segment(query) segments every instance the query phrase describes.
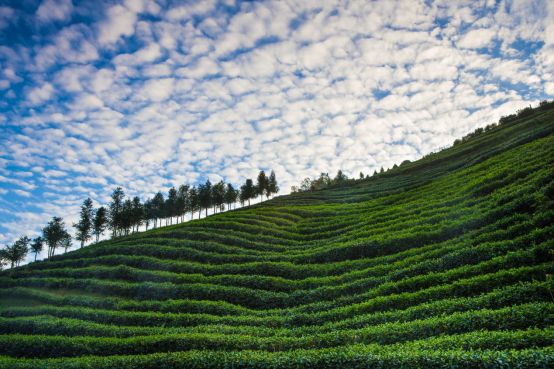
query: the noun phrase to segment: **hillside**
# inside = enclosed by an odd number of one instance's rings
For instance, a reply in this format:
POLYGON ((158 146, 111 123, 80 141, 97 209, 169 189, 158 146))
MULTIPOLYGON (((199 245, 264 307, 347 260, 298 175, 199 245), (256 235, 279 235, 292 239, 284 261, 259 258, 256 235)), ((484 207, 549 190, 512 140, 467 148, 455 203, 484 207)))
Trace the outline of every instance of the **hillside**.
POLYGON ((442 151, 377 176, 338 187, 277 197, 264 203, 181 224, 111 240, 0 274, 0 368, 302 368, 447 368, 545 368, 554 366, 554 312, 552 251, 554 244, 554 109, 536 110, 533 114, 508 122, 442 151))

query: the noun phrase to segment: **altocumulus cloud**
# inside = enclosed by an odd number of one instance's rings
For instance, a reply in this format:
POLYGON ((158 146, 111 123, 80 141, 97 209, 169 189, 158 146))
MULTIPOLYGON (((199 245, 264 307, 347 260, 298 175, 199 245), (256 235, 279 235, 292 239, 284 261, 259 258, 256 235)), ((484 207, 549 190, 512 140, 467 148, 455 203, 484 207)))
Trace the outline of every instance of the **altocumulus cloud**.
POLYGON ((284 191, 304 177, 341 169, 352 175, 416 158, 451 143, 456 138, 513 110, 554 96, 554 2, 546 0, 420 1, 265 1, 261 2, 140 0, 112 1, 47 0, 3 3, 0 10, 0 242, 9 242, 21 234, 33 235, 52 215, 61 215, 71 224, 83 199, 89 195, 97 203, 105 203, 113 187, 120 184, 129 194, 143 197, 176 184, 221 178, 238 184, 261 169, 275 169, 284 191))

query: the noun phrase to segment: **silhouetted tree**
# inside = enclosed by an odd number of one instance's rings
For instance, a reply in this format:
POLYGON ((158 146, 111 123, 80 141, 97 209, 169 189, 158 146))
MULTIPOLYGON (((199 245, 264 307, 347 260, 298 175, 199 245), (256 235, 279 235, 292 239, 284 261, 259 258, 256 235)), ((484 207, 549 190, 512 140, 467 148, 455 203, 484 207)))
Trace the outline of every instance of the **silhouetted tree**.
POLYGON ((248 205, 250 206, 250 199, 254 198, 256 195, 256 191, 254 187, 252 179, 246 179, 245 184, 241 186, 241 189, 240 198, 242 202, 248 201, 248 205))
POLYGON ((147 199, 143 205, 144 209, 144 220, 146 231, 149 229, 150 222, 154 219, 154 215, 152 201, 151 199, 147 199))
POLYGON ((266 177, 264 170, 260 171, 257 178, 256 191, 256 195, 260 195, 261 196, 261 200, 263 200, 263 196, 266 192, 266 190, 268 187, 268 182, 267 175, 266 177))
POLYGON ((116 237, 123 224, 123 211, 124 199, 125 195, 123 190, 121 187, 117 187, 113 192, 111 196, 112 200, 109 206, 109 225, 112 230, 112 237, 116 237))
POLYGON ((44 239, 40 236, 36 236, 32 241, 30 245, 30 251, 35 254, 34 255, 34 261, 36 261, 37 257, 38 254, 42 252, 44 244, 44 239))
POLYGON ((189 211, 189 190, 190 186, 186 185, 180 185, 177 194, 177 213, 176 215, 181 218, 179 222, 183 222, 185 218, 185 214, 189 211))
POLYGON ((133 229, 133 232, 138 232, 140 226, 143 222, 145 217, 145 212, 144 207, 140 200, 139 196, 135 196, 132 201, 131 218, 131 225, 133 229))
POLYGON ((161 224, 161 219, 164 215, 164 208, 165 202, 163 194, 159 191, 154 197, 152 200, 153 213, 154 217, 154 227, 155 229, 158 225, 158 219, 160 219, 160 226, 161 224))
POLYGON ((225 191, 224 200, 227 205, 227 207, 228 211, 231 207, 231 204, 235 203, 237 201, 238 195, 239 195, 237 189, 236 191, 232 185, 233 184, 227 184, 226 190, 225 191))
POLYGON ((337 173, 337 174, 333 180, 333 184, 340 185, 342 184, 348 180, 348 177, 339 169, 337 173))
POLYGON ((197 188, 196 187, 192 187, 189 191, 189 208, 191 212, 191 219, 194 219, 194 213, 199 210, 199 214, 198 218, 200 219, 200 217, 201 209, 199 208, 200 204, 199 193, 197 188))
POLYGON ((128 235, 132 226, 132 217, 133 207, 132 202, 129 198, 124 200, 123 205, 121 213, 121 217, 120 235, 128 235))
POLYGON ((267 189, 268 197, 273 194, 274 194, 278 193, 280 189, 279 188, 276 178, 275 172, 272 170, 269 177, 268 182, 268 187, 267 189))
POLYGON ((211 183, 208 179, 205 184, 199 186, 199 193, 200 211, 205 208, 205 216, 209 215, 208 214, 208 209, 211 207, 212 203, 212 187, 211 183))
POLYGON ((93 228, 92 232, 95 237, 96 243, 98 242, 100 237, 104 232, 108 226, 108 222, 107 211, 105 207, 98 207, 100 208, 96 209, 93 221, 93 228))
POLYGON ((27 236, 22 236, 11 245, 6 245, 3 251, 3 257, 11 264, 11 268, 14 268, 15 266, 19 266, 20 262, 25 259, 29 250, 29 245, 31 241, 27 236))
POLYGON ((77 230, 75 238, 80 241, 81 249, 86 242, 92 238, 93 222, 93 203, 91 199, 87 197, 84 201, 81 207, 80 213, 80 217, 79 222, 73 225, 77 230))
MULTIPOLYGON (((165 203, 166 217, 170 217, 169 218, 169 223, 173 225, 173 217, 176 216, 177 202, 177 192, 174 186, 168 191, 168 196, 165 203)), ((168 225, 168 219, 166 218, 166 225, 168 225)))
POLYGON ((61 217, 53 217, 51 221, 44 227, 42 231, 43 235, 42 236, 48 246, 48 258, 51 258, 55 253, 56 248, 62 246, 62 241, 68 238, 70 239, 70 235, 65 228, 65 224, 61 217))
POLYGON ((221 181, 212 186, 212 204, 214 208, 214 213, 215 213, 217 209, 221 209, 222 205, 224 204, 225 198, 225 182, 221 181))

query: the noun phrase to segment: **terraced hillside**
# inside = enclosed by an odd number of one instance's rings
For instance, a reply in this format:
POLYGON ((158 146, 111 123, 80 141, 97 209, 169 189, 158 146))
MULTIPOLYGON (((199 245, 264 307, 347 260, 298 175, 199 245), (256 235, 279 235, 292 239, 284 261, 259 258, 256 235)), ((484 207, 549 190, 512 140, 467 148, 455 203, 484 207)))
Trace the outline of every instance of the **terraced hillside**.
POLYGON ((484 133, 451 148, 369 179, 338 188, 281 196, 265 203, 182 224, 105 242, 0 274, 0 368, 241 368, 545 368, 554 367, 553 289, 554 203, 554 109, 542 110, 484 133))

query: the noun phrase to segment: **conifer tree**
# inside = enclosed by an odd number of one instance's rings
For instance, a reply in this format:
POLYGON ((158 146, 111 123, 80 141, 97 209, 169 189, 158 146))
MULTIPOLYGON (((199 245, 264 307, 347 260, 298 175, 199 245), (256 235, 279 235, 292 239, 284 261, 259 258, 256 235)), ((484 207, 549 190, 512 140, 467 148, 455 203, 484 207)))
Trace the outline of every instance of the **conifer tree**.
POLYGON ((93 228, 92 232, 95 237, 96 244, 99 240, 100 236, 102 236, 108 224, 107 212, 105 207, 98 207, 100 208, 96 209, 93 221, 93 228))
POLYGON ((276 178, 275 172, 272 170, 269 177, 268 182, 268 196, 279 192, 279 187, 276 178))
POLYGON ((198 189, 194 186, 189 190, 189 208, 191 212, 191 219, 194 219, 194 213, 199 210, 199 214, 198 218, 200 219, 200 214, 199 203, 200 205, 198 189))
POLYGON ((257 188, 256 195, 261 195, 261 200, 263 200, 263 196, 266 192, 266 190, 268 187, 268 180, 266 176, 264 171, 263 170, 259 172, 257 179, 256 190, 257 188))
POLYGON ((125 195, 123 190, 121 187, 117 187, 113 192, 111 196, 112 200, 109 206, 109 224, 112 231, 112 237, 116 237, 118 235, 118 231, 121 229, 123 221, 123 211, 124 199, 125 195))
POLYGON ((233 188, 232 184, 227 184, 224 197, 225 202, 227 206, 228 211, 231 207, 231 204, 235 203, 237 201, 238 195, 238 191, 233 188))
POLYGON ((73 225, 76 229, 76 240, 80 241, 81 249, 86 242, 92 238, 93 222, 93 203, 91 199, 87 197, 84 201, 81 207, 80 213, 80 217, 79 222, 73 225))
POLYGON ((256 197, 256 191, 254 187, 252 179, 247 179, 244 184, 241 188, 240 198, 242 202, 244 202, 248 201, 248 205, 250 206, 250 199, 256 197))
POLYGON ((161 218, 163 218, 164 214, 164 208, 165 202, 163 194, 159 191, 154 197, 152 200, 152 204, 154 220, 154 227, 155 229, 158 225, 158 219, 160 219, 160 226, 161 224, 161 218))
POLYGON ((209 215, 208 214, 208 209, 211 207, 212 203, 212 187, 211 183, 208 179, 205 184, 199 186, 199 193, 200 211, 205 208, 205 216, 209 215))

